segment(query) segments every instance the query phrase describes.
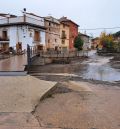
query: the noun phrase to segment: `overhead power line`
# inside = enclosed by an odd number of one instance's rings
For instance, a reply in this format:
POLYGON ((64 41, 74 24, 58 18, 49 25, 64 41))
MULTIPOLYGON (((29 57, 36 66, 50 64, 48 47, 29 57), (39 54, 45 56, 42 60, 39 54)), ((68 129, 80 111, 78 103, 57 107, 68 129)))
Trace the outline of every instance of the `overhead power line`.
POLYGON ((106 28, 91 28, 79 29, 82 30, 108 30, 111 29, 109 30, 115 29, 119 29, 120 27, 114 27, 108 28, 104 27, 106 28))

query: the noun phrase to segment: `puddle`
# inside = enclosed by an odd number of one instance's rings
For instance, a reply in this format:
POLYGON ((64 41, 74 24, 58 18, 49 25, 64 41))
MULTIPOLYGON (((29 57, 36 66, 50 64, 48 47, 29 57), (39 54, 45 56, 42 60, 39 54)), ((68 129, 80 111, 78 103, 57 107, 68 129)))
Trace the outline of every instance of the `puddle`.
POLYGON ((83 61, 84 62, 78 61, 78 60, 70 64, 64 64, 66 65, 60 64, 53 64, 40 67, 34 66, 36 67, 31 69, 34 71, 36 71, 35 74, 36 76, 38 72, 38 76, 41 75, 45 76, 49 75, 53 75, 57 77, 57 76, 61 76, 64 77, 64 78, 69 76, 78 77, 85 79, 91 79, 95 80, 111 82, 120 81, 120 69, 115 69, 113 68, 109 65, 110 59, 114 58, 112 57, 106 57, 98 56, 96 53, 96 51, 92 51, 88 53, 89 57, 88 59, 83 61))
POLYGON ((120 81, 120 71, 114 70, 114 69, 109 67, 106 65, 99 66, 95 65, 97 66, 93 65, 89 65, 87 69, 83 75, 81 76, 85 79, 89 79, 98 80, 112 82, 116 81, 120 81))
POLYGON ((110 59, 114 58, 112 57, 102 57, 98 56, 94 53, 95 54, 90 55, 90 59, 88 61, 81 63, 85 65, 86 65, 86 70, 83 72, 82 77, 85 79, 91 79, 95 80, 106 81, 111 82, 120 81, 120 70, 115 69, 113 68, 109 65, 110 59))

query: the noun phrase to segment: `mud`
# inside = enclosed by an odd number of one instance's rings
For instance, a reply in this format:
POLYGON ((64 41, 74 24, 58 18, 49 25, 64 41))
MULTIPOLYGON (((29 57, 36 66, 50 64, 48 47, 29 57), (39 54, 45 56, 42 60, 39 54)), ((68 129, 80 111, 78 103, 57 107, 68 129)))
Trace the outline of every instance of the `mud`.
POLYGON ((87 59, 82 61, 76 60, 72 61, 71 64, 57 64, 59 65, 53 64, 49 65, 40 67, 37 68, 36 72, 30 72, 37 78, 49 81, 57 81, 58 83, 56 87, 44 100, 40 101, 35 110, 33 114, 37 119, 42 127, 46 128, 73 129, 119 129, 120 112, 120 105, 119 101, 120 97, 120 86, 119 71, 118 71, 110 66, 110 61, 111 57, 103 57, 92 55, 87 59), (106 76, 101 77, 104 73, 106 76))
POLYGON ((119 101, 120 95, 120 88, 116 86, 117 87, 109 87, 105 85, 98 85, 98 87, 95 85, 89 83, 83 82, 74 83, 68 82, 63 82, 58 84, 59 88, 55 90, 51 97, 46 98, 46 99, 39 103, 34 113, 35 117, 37 117, 38 120, 41 126, 41 127, 48 128, 54 128, 65 129, 63 128, 72 129, 94 129, 92 128, 99 129, 103 129, 101 128, 110 129, 119 129, 119 127, 120 111, 119 113, 120 105, 119 101), (65 88, 68 92, 61 92, 62 89, 64 91, 65 88))
POLYGON ((117 65, 117 67, 120 67, 118 62, 119 62, 118 58, 116 59, 115 59, 112 57, 105 57, 99 56, 95 53, 91 53, 93 52, 89 53, 89 58, 85 58, 77 59, 72 60, 70 64, 53 64, 42 66, 40 66, 32 67, 30 73, 31 75, 34 74, 33 76, 35 76, 44 80, 57 81, 65 81, 73 79, 74 80, 80 80, 96 82, 104 83, 102 82, 109 83, 119 83, 120 81, 120 69, 117 69, 113 67, 113 64, 117 65), (59 74, 59 76, 57 75, 55 74, 59 74), (40 75, 38 74, 39 72, 40 74, 40 75), (115 60, 117 61, 112 61, 115 60), (52 75, 47 75, 50 74, 52 75), (61 75, 64 74, 63 76, 61 75), (67 77, 66 75, 67 73, 67 77))
POLYGON ((116 69, 120 69, 120 56, 115 56, 114 58, 110 60, 110 63, 111 67, 112 67, 116 69))
POLYGON ((120 81, 117 81, 113 83, 111 82, 97 80, 89 79, 84 79, 81 77, 75 77, 69 76, 71 77, 59 76, 55 76, 57 75, 53 76, 55 75, 51 75, 47 76, 40 76, 38 77, 37 75, 37 78, 48 81, 64 82, 71 81, 77 81, 75 82, 80 81, 88 82, 92 84, 96 84, 97 87, 97 84, 104 84, 108 86, 120 86, 120 81))

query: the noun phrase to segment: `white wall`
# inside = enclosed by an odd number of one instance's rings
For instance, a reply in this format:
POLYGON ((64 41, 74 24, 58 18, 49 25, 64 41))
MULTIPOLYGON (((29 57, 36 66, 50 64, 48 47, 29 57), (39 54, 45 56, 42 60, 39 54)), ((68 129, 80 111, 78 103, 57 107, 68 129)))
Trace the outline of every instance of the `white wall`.
POLYGON ((15 27, 10 27, 9 30, 10 33, 9 34, 10 39, 9 37, 10 40, 10 45, 8 46, 13 47, 15 47, 17 42, 17 28, 15 27))
POLYGON ((0 36, 2 36, 2 32, 3 30, 7 30, 8 34, 8 35, 10 42, 9 46, 12 47, 14 47, 15 48, 17 43, 20 42, 22 43, 22 47, 23 51, 25 49, 27 49, 27 44, 31 45, 29 46, 33 46, 36 45, 32 42, 34 42, 34 31, 36 30, 40 31, 41 42, 39 42, 39 44, 43 44, 45 47, 45 34, 44 30, 40 30, 39 28, 37 29, 33 27, 24 26, 20 25, 22 26, 17 26, 5 27, 1 27, 0 30, 0 36))
POLYGON ((12 26, 14 27, 10 27, 10 45, 11 47, 15 47, 18 42, 21 42, 22 43, 22 47, 23 51, 25 49, 27 49, 27 43, 29 43, 28 38, 28 33, 27 26, 22 26, 16 27, 18 26, 12 26))
POLYGON ((42 31, 40 33, 41 41, 41 45, 42 43, 45 47, 45 33, 46 32, 42 31))
POLYGON ((84 42, 83 46, 83 50, 88 50, 89 47, 90 49, 90 46, 89 37, 83 36, 81 36, 81 38, 84 42))
POLYGON ((21 42, 22 44, 22 48, 23 50, 27 48, 27 43, 29 43, 28 33, 27 26, 22 26, 16 27, 18 26, 12 26, 14 27, 10 27, 10 46, 14 47, 13 46, 15 47, 18 42, 21 42))
POLYGON ((44 18, 40 17, 38 17, 31 15, 26 14, 26 21, 30 23, 36 24, 42 26, 44 26, 44 18))
MULTIPOLYGON (((26 15, 26 22, 30 23, 41 26, 44 26, 44 18, 37 17, 30 15, 26 15)), ((23 16, 19 16, 14 18, 9 18, 9 19, 8 21, 8 18, 6 18, 0 17, 0 24, 7 24, 8 22, 9 21, 9 23, 13 23, 24 22, 24 17, 23 16)))

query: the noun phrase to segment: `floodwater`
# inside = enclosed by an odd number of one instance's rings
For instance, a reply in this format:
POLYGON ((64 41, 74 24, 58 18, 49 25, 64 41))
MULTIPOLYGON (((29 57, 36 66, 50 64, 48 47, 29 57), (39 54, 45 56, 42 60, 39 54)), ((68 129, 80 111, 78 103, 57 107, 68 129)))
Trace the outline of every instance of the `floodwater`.
POLYGON ((98 56, 96 53, 96 51, 90 51, 88 55, 89 55, 89 58, 87 59, 78 59, 74 61, 74 60, 70 63, 72 64, 53 64, 32 68, 32 71, 36 71, 35 73, 36 75, 36 72, 40 74, 38 75, 49 76, 56 76, 56 75, 65 77, 66 76, 81 77, 79 78, 88 79, 102 81, 112 82, 119 81, 120 81, 120 69, 118 69, 112 68, 112 67, 109 62, 110 62, 110 59, 114 58, 112 57, 108 57, 98 56))
POLYGON ((112 68, 110 64, 109 65, 110 59, 114 58, 112 57, 106 57, 98 56, 95 51, 93 51, 89 53, 89 57, 90 57, 88 61, 83 62, 82 64, 86 65, 86 70, 83 72, 82 77, 85 79, 90 79, 104 81, 112 82, 116 81, 120 81, 120 70, 112 68))

